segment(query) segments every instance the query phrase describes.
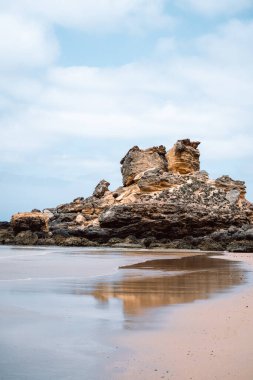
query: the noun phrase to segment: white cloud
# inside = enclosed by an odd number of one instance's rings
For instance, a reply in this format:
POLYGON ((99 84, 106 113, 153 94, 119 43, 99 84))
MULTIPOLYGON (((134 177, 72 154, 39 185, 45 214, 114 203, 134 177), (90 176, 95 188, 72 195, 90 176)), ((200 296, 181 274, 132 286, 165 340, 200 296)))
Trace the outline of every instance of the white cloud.
POLYGON ((253 110, 252 104, 253 94, 253 69, 248 63, 250 53, 247 48, 253 37, 252 23, 233 21, 218 29, 216 33, 191 42, 196 55, 176 53, 160 61, 144 62, 112 68, 80 67, 51 67, 45 76, 32 80, 24 77, 11 82, 8 76, 0 79, 0 84, 9 100, 8 108, 2 115, 0 123, 0 140, 5 142, 1 159, 8 163, 18 153, 20 157, 52 150, 59 140, 64 139, 85 141, 86 138, 102 139, 125 139, 130 137, 141 142, 144 138, 151 141, 159 136, 161 143, 168 144, 179 138, 188 137, 201 140, 207 145, 206 158, 214 156, 214 147, 220 147, 215 153, 215 158, 231 157, 249 157, 251 153, 253 110), (240 61, 236 63, 235 54, 238 50, 240 61), (236 140, 240 147, 235 151, 236 140))
POLYGON ((53 61, 57 53, 57 44, 53 37, 45 27, 35 22, 10 13, 0 13, 0 53, 1 57, 0 64, 0 69, 12 69, 29 68, 46 65, 53 61))
POLYGON ((187 9, 191 9, 200 13, 207 15, 228 14, 228 15, 237 13, 248 9, 253 6, 252 0, 218 0, 220 1, 214 0, 180 0, 176 0, 176 3, 187 9))
POLYGON ((252 157, 252 152, 253 136, 245 134, 240 134, 240 131, 238 131, 238 134, 232 135, 227 139, 221 139, 223 140, 216 139, 204 140, 205 147, 203 157, 211 159, 214 161, 226 160, 231 159, 245 159, 245 157, 252 157))
POLYGON ((206 54, 211 64, 215 63, 215 61, 228 67, 235 66, 250 66, 253 58, 253 51, 250 46, 253 46, 253 21, 245 21, 243 22, 235 19, 228 22, 228 23, 218 28, 218 31, 214 34, 209 34, 199 38, 199 49, 206 54))
POLYGON ((5 0, 0 0, 0 7, 6 9, 23 14, 33 16, 51 23, 61 25, 65 27, 73 27, 89 31, 102 31, 100 32, 113 31, 120 27, 121 30, 125 29, 136 32, 142 31, 148 28, 158 28, 166 26, 173 19, 165 14, 164 9, 165 0, 75 0, 67 1, 63 0, 55 2, 48 0, 41 1, 27 0, 13 0, 7 4, 5 0))
POLYGON ((156 45, 156 49, 157 53, 164 54, 162 53, 168 54, 169 52, 173 52, 176 48, 176 42, 174 37, 162 37, 160 38, 159 38, 156 45))

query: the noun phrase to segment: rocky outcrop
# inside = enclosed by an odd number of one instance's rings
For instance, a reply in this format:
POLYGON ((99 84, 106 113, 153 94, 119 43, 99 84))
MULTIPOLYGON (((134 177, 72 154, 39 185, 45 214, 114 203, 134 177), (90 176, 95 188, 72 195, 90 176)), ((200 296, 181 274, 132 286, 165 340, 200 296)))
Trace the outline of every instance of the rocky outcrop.
POLYGON ((139 147, 135 146, 129 150, 125 157, 121 161, 122 166, 121 170, 123 178, 123 182, 124 186, 128 186, 133 183, 140 175, 148 170, 153 169, 159 169, 163 171, 167 171, 167 161, 165 156, 166 154, 166 148, 163 146, 155 147, 144 150, 139 149, 139 147))
POLYGON ((15 233, 18 233, 22 231, 42 232, 46 232, 48 229, 48 218, 47 214, 44 214, 36 210, 32 212, 18 213, 14 215, 13 216, 11 220, 11 225, 15 233))
POLYGON ((178 141, 171 150, 167 152, 164 146, 142 150, 137 147, 131 148, 121 162, 124 186, 120 187, 114 191, 109 191, 109 182, 102 180, 96 187, 92 196, 85 199, 81 197, 75 199, 69 203, 41 211, 35 209, 30 213, 20 213, 13 216, 10 224, 5 222, 0 225, 0 242, 4 244, 17 244, 95 246, 100 245, 120 247, 146 247, 153 248, 158 247, 212 250, 253 251, 253 205, 245 199, 246 190, 244 182, 232 180, 229 176, 224 176, 214 180, 209 178, 207 172, 199 170, 199 153, 198 148, 199 142, 192 142, 187 139, 178 141))
POLYGON ((176 144, 170 149, 166 155, 168 162, 168 168, 170 172, 175 173, 186 174, 193 173, 200 170, 200 163, 199 158, 200 154, 198 148, 200 142, 194 141, 193 142, 188 139, 178 140, 176 144))
POLYGON ((6 221, 2 221, 1 223, 0 221, 0 244, 12 244, 13 242, 14 237, 13 234, 13 230, 10 223, 6 221))
POLYGON ((109 188, 110 183, 104 180, 101 180, 95 188, 94 193, 93 191, 93 196, 98 197, 96 198, 100 198, 104 196, 107 191, 109 191, 109 190, 108 186, 109 188))
POLYGON ((242 181, 234 180, 227 175, 223 175, 225 176, 220 177, 215 180, 215 184, 217 187, 225 190, 227 194, 227 198, 233 205, 233 203, 237 203, 239 200, 244 201, 245 199, 246 191, 246 187, 244 182, 242 181))

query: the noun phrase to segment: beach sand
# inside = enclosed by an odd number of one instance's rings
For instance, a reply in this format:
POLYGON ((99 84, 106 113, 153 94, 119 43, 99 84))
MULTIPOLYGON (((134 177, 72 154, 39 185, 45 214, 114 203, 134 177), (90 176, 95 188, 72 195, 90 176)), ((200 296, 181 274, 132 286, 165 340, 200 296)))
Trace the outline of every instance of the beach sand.
POLYGON ((0 380, 151 380, 155 379, 192 380, 253 380, 253 254, 245 254, 189 252, 111 250, 72 248, 35 248, 1 247, 0 253, 0 380))
MULTIPOLYGON (((194 380, 253 380, 253 284, 251 283, 244 287, 240 288, 238 292, 203 301, 199 301, 180 306, 174 310, 167 320, 167 322, 160 331, 148 331, 126 336, 120 341, 120 345, 130 350, 122 356, 116 359, 111 370, 113 379, 146 379, 150 380, 157 379, 194 380)), ((241 254, 225 253, 225 259, 245 262, 253 268, 253 256, 249 254, 241 254)))

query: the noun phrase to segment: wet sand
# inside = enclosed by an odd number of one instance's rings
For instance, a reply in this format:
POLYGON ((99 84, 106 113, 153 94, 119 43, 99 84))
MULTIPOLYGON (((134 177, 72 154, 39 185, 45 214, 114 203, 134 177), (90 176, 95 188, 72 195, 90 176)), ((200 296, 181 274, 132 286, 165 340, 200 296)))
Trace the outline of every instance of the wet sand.
POLYGON ((0 380, 22 380, 67 379, 76 380, 161 379, 234 379, 251 380, 253 376, 253 365, 251 359, 253 352, 253 284, 252 277, 253 259, 250 254, 232 254, 220 255, 195 252, 115 250, 104 249, 0 247, 0 380))
MULTIPOLYGON (((130 349, 124 357, 118 357, 114 365, 114 372, 116 367, 121 368, 121 374, 114 374, 113 379, 152 379, 200 380, 204 379, 209 380, 219 379, 236 380, 251 380, 253 376, 253 289, 252 278, 247 286, 240 288, 238 292, 227 294, 221 297, 215 297, 207 302, 197 302, 181 306, 172 312, 160 331, 147 331, 135 336, 124 336, 120 343, 130 349)), ((249 264, 253 269, 253 256, 249 254, 238 254, 226 253, 225 257, 229 260, 237 260, 249 264)))

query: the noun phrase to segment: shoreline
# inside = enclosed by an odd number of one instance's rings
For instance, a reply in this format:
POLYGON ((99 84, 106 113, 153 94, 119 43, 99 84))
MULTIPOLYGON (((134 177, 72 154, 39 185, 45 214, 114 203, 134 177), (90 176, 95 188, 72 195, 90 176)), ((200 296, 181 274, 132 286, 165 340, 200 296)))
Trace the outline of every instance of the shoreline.
POLYGON ((3 328, 1 332, 2 352, 0 377, 5 373, 7 378, 41 380, 52 377, 52 373, 63 379, 79 379, 84 374, 91 380, 154 380, 158 379, 177 380, 221 380, 251 380, 253 372, 252 356, 253 320, 253 256, 249 254, 239 254, 216 252, 163 250, 92 248, 55 247, 45 248, 9 246, 6 252, 0 248, 1 268, 1 292, 3 303, 0 315, 3 328), (43 364, 46 359, 49 365, 46 369, 43 364), (242 265, 233 261, 245 262, 242 265))
MULTIPOLYGON (((110 368, 112 380, 128 380, 129 378, 154 380, 159 379, 192 380, 221 380, 251 380, 253 376, 253 364, 252 360, 253 348, 253 282, 251 281, 232 292, 216 296, 207 300, 201 300, 186 304, 176 306, 166 319, 165 326, 158 331, 143 331, 131 336, 123 336, 120 341, 120 346, 124 348, 124 354, 118 355, 114 366, 110 368)), ((253 255, 240 253, 224 253, 224 259, 242 262, 250 266, 250 270, 253 271, 253 255)))

